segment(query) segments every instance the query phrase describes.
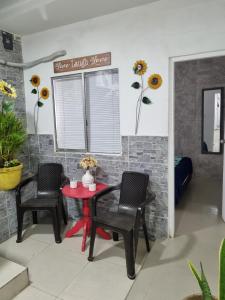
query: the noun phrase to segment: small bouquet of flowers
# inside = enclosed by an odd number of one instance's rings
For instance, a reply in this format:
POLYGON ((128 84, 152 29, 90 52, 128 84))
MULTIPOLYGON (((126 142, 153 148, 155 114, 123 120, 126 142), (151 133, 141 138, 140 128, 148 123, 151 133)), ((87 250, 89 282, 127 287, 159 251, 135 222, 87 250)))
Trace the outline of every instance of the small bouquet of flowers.
POLYGON ((90 156, 86 156, 88 157, 84 157, 80 162, 80 166, 84 169, 89 170, 91 168, 93 168, 97 166, 97 161, 94 157, 90 156))

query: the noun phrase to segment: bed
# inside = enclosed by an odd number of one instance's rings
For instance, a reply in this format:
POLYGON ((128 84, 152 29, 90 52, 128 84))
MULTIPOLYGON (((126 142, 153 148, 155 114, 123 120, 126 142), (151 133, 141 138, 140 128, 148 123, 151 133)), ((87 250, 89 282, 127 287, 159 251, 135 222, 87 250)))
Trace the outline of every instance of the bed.
POLYGON ((177 205, 179 202, 181 198, 181 194, 182 195, 185 188, 190 181, 192 177, 193 170, 192 161, 189 157, 175 157, 175 204, 177 205))

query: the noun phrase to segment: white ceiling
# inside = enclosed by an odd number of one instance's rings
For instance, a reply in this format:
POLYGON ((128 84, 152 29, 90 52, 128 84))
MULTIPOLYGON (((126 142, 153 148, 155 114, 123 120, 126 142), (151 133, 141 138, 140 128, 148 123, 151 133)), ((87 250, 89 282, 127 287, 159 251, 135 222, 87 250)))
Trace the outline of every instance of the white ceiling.
POLYGON ((85 20, 103 15, 106 15, 111 13, 156 1, 159 0, 0 0, 0 28, 6 31, 22 35, 26 35, 45 30, 85 20))

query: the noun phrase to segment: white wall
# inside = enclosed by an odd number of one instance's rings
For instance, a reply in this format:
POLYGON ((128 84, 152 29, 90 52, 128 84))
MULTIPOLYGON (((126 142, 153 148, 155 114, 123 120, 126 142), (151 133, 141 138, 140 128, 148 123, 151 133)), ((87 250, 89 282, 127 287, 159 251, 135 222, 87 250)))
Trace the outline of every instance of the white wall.
MULTIPOLYGON (((64 59, 112 51, 112 67, 118 67, 120 71, 120 95, 121 135, 134 135, 135 115, 135 109, 137 97, 137 92, 129 86, 136 78, 132 71, 133 63, 138 59, 145 59, 149 66, 149 73, 158 72, 163 76, 164 82, 162 87, 155 91, 149 90, 148 94, 152 100, 154 104, 149 106, 143 106, 139 135, 168 136, 168 91, 169 57, 220 50, 225 49, 225 0, 163 0, 158 2, 106 16, 58 28, 32 35, 23 37, 23 54, 25 62, 47 55, 57 50, 66 49, 68 54, 64 59)), ((54 75, 52 61, 25 71, 26 108, 28 116, 32 115, 35 99, 31 92, 31 85, 29 81, 32 74, 39 74, 42 80, 42 84, 51 87, 50 77, 54 75)), ((39 133, 46 134, 54 133, 54 129, 52 99, 50 98, 40 112, 39 133)), ((28 122, 28 132, 33 133, 33 126, 30 116, 28 122)))

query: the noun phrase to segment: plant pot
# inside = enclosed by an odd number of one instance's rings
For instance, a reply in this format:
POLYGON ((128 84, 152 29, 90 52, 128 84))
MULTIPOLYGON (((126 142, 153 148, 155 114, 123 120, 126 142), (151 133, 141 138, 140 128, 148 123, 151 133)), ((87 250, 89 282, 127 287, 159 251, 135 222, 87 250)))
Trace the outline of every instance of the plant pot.
POLYGON ((94 177, 91 175, 90 170, 86 170, 86 172, 83 176, 82 179, 82 183, 84 187, 88 188, 90 184, 94 183, 94 177))
POLYGON ((0 190, 9 190, 13 189, 20 183, 21 179, 23 165, 21 164, 19 165, 14 167, 4 168, 0 168, 0 190))
MULTIPOLYGON (((183 299, 184 300, 203 300, 203 299, 202 295, 191 295, 193 296, 189 296, 183 299)), ((214 300, 217 300, 217 298, 215 297, 211 298, 214 300)))

